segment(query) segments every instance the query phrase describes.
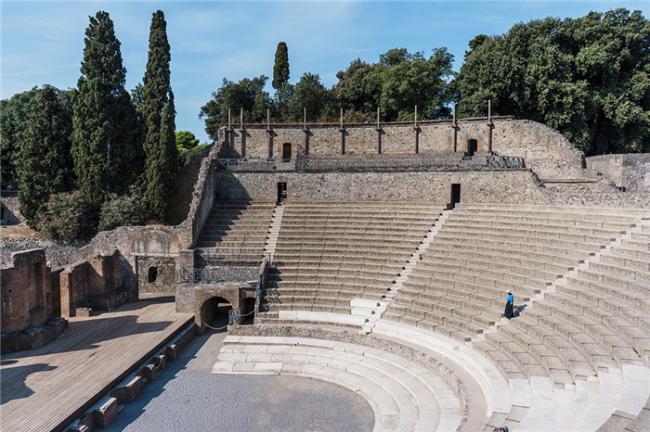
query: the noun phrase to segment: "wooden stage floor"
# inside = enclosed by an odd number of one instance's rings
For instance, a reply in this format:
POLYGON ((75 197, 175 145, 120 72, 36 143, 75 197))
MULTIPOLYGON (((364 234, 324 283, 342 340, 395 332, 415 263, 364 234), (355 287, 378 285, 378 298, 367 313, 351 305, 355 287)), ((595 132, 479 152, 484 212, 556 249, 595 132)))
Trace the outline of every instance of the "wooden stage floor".
POLYGON ((69 328, 56 340, 42 348, 14 353, 2 356, 0 366, 0 430, 8 432, 48 431, 67 420, 87 402, 123 374, 166 339, 192 319, 192 315, 176 313, 174 303, 145 300, 124 305, 116 310, 88 318, 71 318, 69 328))

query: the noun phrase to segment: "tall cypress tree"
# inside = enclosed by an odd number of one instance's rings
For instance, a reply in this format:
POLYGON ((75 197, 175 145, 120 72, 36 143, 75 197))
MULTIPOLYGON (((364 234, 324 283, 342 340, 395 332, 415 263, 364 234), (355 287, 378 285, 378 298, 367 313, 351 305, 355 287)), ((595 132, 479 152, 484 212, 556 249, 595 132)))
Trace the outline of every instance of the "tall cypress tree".
POLYGON ((174 138, 174 121, 175 113, 170 82, 170 66, 171 54, 166 32, 166 23, 163 12, 159 10, 153 14, 150 30, 148 60, 144 80, 144 98, 143 109, 146 130, 145 135, 144 149, 146 154, 145 167, 145 198, 153 214, 160 220, 164 219, 170 193, 178 159, 176 152, 174 138))
POLYGON ((285 42, 279 42, 276 49, 272 85, 274 89, 279 90, 286 84, 288 83, 290 74, 289 69, 288 48, 285 42))
POLYGON ((71 183, 72 172, 72 164, 70 154, 71 114, 59 97, 58 93, 53 87, 45 86, 38 94, 32 103, 28 112, 26 129, 18 151, 16 167, 17 172, 18 194, 21 212, 32 226, 38 211, 42 204, 46 202, 50 193, 57 193, 68 189, 71 183))
POLYGON ((90 17, 90 23, 85 32, 85 42, 77 95, 74 106, 72 145, 72 151, 78 187, 84 200, 98 209, 102 202, 106 193, 110 191, 120 192, 126 189, 134 171, 131 162, 137 149, 132 126, 134 112, 130 102, 130 97, 124 88, 126 71, 123 67, 119 40, 116 38, 112 20, 107 12, 99 11, 94 17, 90 17))

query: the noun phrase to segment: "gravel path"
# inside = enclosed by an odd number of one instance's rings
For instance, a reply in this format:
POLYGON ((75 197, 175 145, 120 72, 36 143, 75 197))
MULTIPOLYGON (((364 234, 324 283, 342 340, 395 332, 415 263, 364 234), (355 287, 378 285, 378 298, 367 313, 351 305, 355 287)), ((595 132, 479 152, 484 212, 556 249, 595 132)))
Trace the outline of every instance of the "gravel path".
POLYGON ((371 408, 362 397, 336 385, 306 378, 283 376, 212 375, 210 371, 216 358, 225 333, 196 337, 185 349, 178 360, 169 364, 165 372, 153 383, 146 386, 137 400, 123 408, 117 420, 107 431, 167 432, 188 430, 195 431, 242 431, 255 432, 288 431, 371 431, 374 425, 374 418, 371 408))

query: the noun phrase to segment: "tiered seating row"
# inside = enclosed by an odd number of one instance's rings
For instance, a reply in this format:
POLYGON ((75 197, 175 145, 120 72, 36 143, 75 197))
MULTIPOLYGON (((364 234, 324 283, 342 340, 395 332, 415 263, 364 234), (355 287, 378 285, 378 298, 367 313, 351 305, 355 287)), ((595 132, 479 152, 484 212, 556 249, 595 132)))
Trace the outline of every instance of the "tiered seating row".
POLYGON ((404 203, 287 203, 285 209, 274 256, 277 270, 270 275, 267 285, 266 298, 271 310, 302 310, 324 312, 350 313, 350 301, 354 298, 381 299, 391 286, 410 257, 416 250, 441 213, 444 205, 435 205, 404 203))
MULTIPOLYGON (((505 293, 510 288, 515 294, 517 304, 525 303, 551 286, 593 254, 599 252, 641 221, 646 212, 636 210, 537 206, 479 205, 464 204, 457 207, 440 229, 431 245, 382 317, 431 330, 461 340, 482 340, 476 337, 502 318, 505 293)), ((540 306, 526 310, 522 317, 500 327, 496 334, 486 335, 483 341, 473 344, 487 355, 510 377, 550 376, 556 383, 569 383, 592 376, 599 367, 608 367, 634 358, 634 351, 620 344, 612 345, 617 337, 607 326, 606 315, 587 323, 578 302, 551 297, 540 306), (582 312, 572 320, 562 320, 562 306, 571 305, 582 312), (554 314, 549 307, 557 307, 554 314)), ((646 283, 650 273, 637 237, 633 237, 589 269, 599 274, 586 277, 582 271, 575 272, 580 279, 595 281, 604 278, 615 278, 624 290, 628 308, 616 317, 617 325, 628 327, 644 318, 632 310, 638 306, 647 316, 647 299, 638 288, 638 282, 646 283), (626 317, 630 321, 622 322, 620 317, 626 317)), ((589 305, 598 307, 600 299, 592 297, 589 305)), ((645 342, 640 342, 633 347, 640 350, 645 342)))
POLYGON ((271 203, 216 203, 205 223, 197 245, 205 265, 214 265, 218 263, 237 263, 245 265, 256 265, 261 261, 270 226, 275 204, 271 203))

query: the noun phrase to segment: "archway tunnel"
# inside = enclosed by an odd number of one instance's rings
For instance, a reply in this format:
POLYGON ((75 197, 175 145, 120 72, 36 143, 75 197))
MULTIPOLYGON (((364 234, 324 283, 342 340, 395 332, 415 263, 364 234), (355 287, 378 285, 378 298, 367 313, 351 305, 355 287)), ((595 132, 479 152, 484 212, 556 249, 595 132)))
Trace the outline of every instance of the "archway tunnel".
POLYGON ((229 314, 232 309, 231 303, 227 300, 221 297, 216 296, 208 299, 204 302, 201 308, 201 317, 204 324, 211 330, 220 329, 219 331, 226 331, 222 328, 228 325, 229 318, 229 314))

